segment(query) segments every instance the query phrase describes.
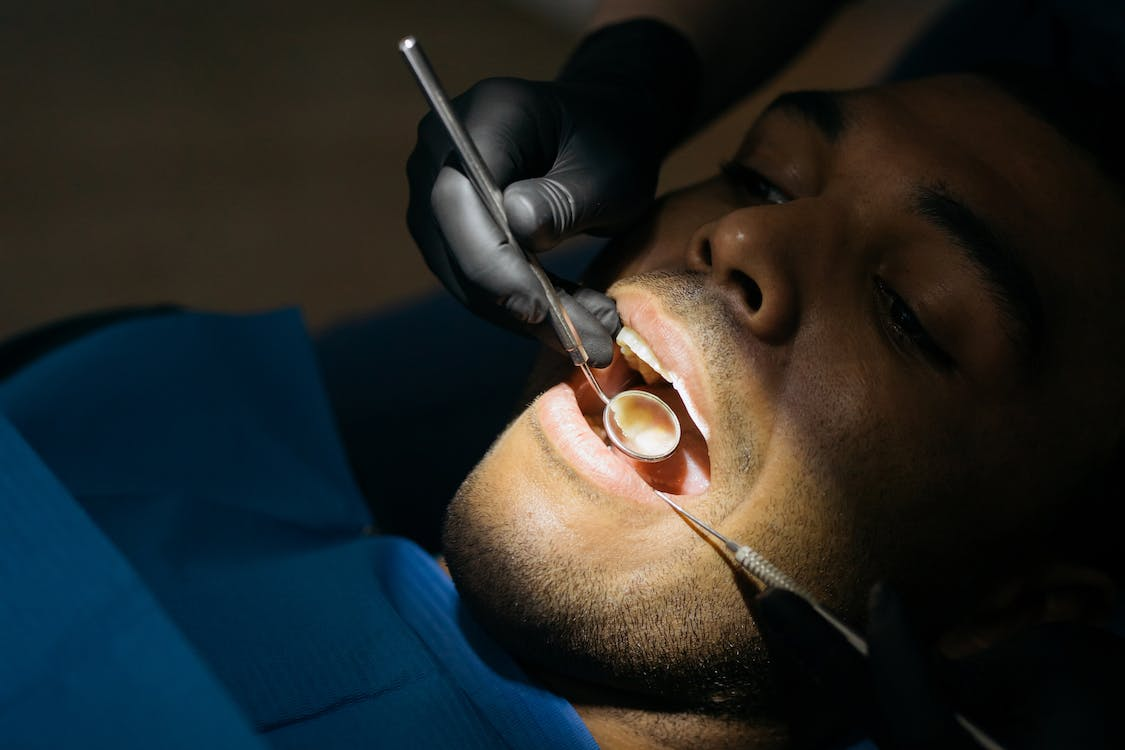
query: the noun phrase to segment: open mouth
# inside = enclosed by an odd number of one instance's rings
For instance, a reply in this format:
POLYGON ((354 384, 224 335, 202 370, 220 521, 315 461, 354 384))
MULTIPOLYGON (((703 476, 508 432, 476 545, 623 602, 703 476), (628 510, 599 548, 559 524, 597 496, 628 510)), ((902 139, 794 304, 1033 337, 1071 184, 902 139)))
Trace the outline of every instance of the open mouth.
POLYGON ((692 404, 683 380, 664 366, 646 341, 633 329, 625 326, 617 338, 618 350, 610 366, 597 372, 599 383, 611 395, 630 389, 645 391, 657 396, 672 408, 680 422, 682 434, 678 447, 667 459, 657 462, 638 461, 617 450, 608 439, 603 423, 603 404, 578 372, 569 383, 575 392, 579 407, 591 430, 622 460, 626 462, 653 488, 678 495, 689 495, 703 493, 710 484, 710 462, 706 436, 707 427, 692 404))

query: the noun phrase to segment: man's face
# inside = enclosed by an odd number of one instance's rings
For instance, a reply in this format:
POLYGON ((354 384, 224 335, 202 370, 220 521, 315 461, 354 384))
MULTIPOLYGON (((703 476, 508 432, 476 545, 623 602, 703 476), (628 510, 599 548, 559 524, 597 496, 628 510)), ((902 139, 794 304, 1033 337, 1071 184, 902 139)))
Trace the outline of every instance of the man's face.
MULTIPOLYGON (((831 97, 808 94, 781 100, 754 125, 725 174, 664 199, 647 222, 610 253, 608 266, 617 280, 610 288, 625 322, 647 340, 659 360, 678 376, 700 424, 664 466, 630 463, 603 445, 584 417, 599 414, 599 404, 572 372, 519 415, 466 482, 451 507, 446 542, 451 571, 473 611, 518 655, 546 671, 630 692, 703 705, 747 700, 761 673, 762 649, 746 602, 754 588, 637 477, 680 495, 683 506, 738 541, 749 544, 846 618, 859 622, 866 590, 879 578, 955 609, 1027 560, 1032 546, 1044 540, 1065 488, 1108 452, 1118 424, 1120 314, 1108 315, 1121 268, 1110 248, 1124 233, 1119 195, 1072 147, 1013 100, 975 79, 955 76, 831 97)), ((617 361, 603 380, 614 387, 631 373, 617 361)))

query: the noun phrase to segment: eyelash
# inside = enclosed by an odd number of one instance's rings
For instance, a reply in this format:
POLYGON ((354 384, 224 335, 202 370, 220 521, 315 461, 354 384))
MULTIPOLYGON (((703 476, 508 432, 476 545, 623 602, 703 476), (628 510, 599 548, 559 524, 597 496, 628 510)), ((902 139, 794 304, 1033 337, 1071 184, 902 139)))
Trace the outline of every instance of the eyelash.
POLYGON ((790 198, 779 188, 755 170, 734 160, 729 160, 720 163, 720 172, 730 185, 756 199, 773 204, 781 204, 789 202, 790 198))
POLYGON ((873 279, 880 298, 880 305, 883 309, 885 325, 889 334, 896 343, 917 349, 926 359, 943 370, 951 369, 956 362, 934 340, 926 330, 914 312, 898 294, 881 278, 877 276, 873 279))

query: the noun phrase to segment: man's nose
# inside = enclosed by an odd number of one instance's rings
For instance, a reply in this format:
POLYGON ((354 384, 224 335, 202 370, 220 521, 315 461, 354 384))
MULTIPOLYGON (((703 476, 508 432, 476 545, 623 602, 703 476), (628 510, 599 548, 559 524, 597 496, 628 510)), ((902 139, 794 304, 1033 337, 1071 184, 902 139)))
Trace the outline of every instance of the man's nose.
POLYGON ((737 295, 748 326, 758 339, 772 343, 782 343, 795 333, 799 320, 800 303, 795 264, 799 246, 803 244, 798 227, 785 214, 787 205, 742 207, 700 227, 692 237, 687 259, 689 270, 710 273, 714 280, 737 295))

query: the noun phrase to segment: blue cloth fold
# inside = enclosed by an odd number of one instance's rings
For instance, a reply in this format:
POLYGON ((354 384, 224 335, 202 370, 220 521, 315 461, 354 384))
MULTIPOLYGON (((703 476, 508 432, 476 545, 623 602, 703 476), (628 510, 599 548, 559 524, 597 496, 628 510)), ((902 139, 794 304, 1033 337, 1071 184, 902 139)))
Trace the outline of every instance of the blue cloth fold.
POLYGON ((7 420, 0 415, 0 728, 0 746, 11 748, 108 747, 120 748, 233 748, 253 750, 264 747, 236 705, 130 567, 7 420))
POLYGON ((182 313, 117 323, 40 358, 0 384, 0 539, 0 747, 262 747, 478 747, 596 747, 570 704, 529 682, 513 661, 466 617, 450 580, 424 551, 406 540, 364 536, 371 519, 347 466, 309 342, 295 312, 241 317, 182 313))

